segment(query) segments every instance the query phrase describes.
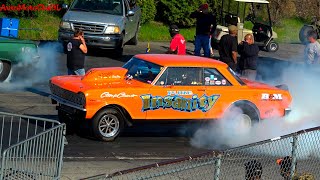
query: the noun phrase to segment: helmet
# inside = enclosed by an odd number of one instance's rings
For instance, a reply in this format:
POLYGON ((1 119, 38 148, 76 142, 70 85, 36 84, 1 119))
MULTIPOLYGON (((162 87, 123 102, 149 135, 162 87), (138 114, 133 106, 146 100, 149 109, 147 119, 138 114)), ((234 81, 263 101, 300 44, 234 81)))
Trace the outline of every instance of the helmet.
POLYGON ((169 28, 170 35, 173 37, 174 35, 179 33, 179 29, 177 25, 171 25, 169 28))

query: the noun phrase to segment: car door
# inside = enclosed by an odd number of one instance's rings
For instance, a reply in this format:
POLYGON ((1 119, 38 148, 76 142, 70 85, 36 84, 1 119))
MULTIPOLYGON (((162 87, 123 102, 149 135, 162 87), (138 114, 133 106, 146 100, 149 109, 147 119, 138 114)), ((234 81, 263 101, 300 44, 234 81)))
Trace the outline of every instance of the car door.
POLYGON ((234 98, 236 92, 229 80, 217 69, 215 68, 204 68, 204 84, 206 87, 206 92, 208 96, 217 96, 216 102, 212 106, 210 110, 206 112, 205 117, 207 119, 211 119, 220 118, 223 114, 224 112, 229 106, 232 102, 234 98))
POLYGON ((149 93, 142 96, 141 97, 143 101, 143 107, 142 111, 147 111, 147 120, 178 120, 199 119, 203 119, 207 110, 208 105, 207 101, 207 97, 205 94, 205 87, 203 84, 203 72, 202 68, 168 67, 154 85, 150 88, 149 93))
POLYGON ((125 19, 126 27, 125 32, 126 30, 126 36, 125 40, 128 41, 134 36, 135 30, 135 15, 131 16, 127 13, 130 11, 131 11, 135 12, 131 8, 129 4, 128 0, 123 0, 125 8, 125 19))

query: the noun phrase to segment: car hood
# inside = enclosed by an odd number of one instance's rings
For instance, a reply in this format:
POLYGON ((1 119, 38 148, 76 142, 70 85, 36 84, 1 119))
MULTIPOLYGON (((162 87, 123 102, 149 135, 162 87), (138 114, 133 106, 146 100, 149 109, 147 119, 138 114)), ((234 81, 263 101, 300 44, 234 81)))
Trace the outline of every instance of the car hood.
POLYGON ((103 13, 88 12, 78 11, 69 11, 64 15, 63 20, 65 21, 78 22, 82 22, 100 24, 105 24, 103 25, 109 24, 113 24, 115 25, 120 24, 121 20, 122 22, 123 17, 119 15, 114 15, 103 13))

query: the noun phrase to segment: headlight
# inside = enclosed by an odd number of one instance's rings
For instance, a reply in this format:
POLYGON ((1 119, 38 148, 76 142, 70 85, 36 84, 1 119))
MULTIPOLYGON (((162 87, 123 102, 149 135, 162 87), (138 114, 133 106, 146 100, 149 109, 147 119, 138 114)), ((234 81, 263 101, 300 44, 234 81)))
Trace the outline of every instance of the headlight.
POLYGON ((32 48, 28 47, 22 47, 21 50, 23 53, 31 53, 32 52, 32 48))
POLYGON ((105 30, 104 34, 120 34, 120 27, 118 26, 107 26, 106 30, 105 30))
POLYGON ((60 28, 65 29, 71 29, 71 26, 69 22, 64 22, 63 20, 60 24, 60 28))

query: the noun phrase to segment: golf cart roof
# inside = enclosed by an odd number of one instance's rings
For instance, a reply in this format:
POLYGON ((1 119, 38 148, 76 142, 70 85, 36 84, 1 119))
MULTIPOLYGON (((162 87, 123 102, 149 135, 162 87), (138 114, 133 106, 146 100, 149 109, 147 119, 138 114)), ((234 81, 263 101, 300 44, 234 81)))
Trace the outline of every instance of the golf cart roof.
POLYGON ((270 3, 266 0, 236 0, 234 1, 240 2, 253 3, 267 3, 265 4, 270 3))

